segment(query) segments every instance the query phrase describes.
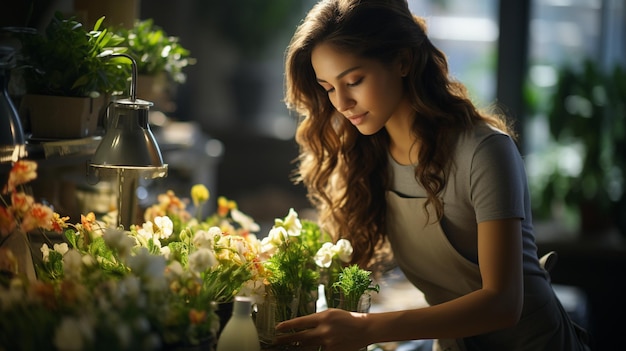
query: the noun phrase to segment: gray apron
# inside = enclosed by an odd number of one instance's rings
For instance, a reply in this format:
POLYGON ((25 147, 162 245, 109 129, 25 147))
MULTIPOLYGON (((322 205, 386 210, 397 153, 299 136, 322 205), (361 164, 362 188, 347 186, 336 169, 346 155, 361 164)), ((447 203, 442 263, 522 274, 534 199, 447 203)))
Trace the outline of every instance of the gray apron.
MULTIPOLYGON (((478 265, 464 258, 450 243, 438 222, 432 223, 436 212, 430 211, 431 223, 427 223, 427 218, 423 208, 426 198, 408 198, 400 196, 389 190, 386 195, 387 201, 387 232, 396 262, 409 281, 423 293, 428 304, 435 305, 460 297, 481 288, 482 284, 478 265)), ((524 304, 521 319, 515 327, 485 334, 456 340, 437 340, 432 348, 436 350, 525 351, 562 351, 586 350, 577 332, 553 291, 546 276, 540 275, 524 275, 524 304)))

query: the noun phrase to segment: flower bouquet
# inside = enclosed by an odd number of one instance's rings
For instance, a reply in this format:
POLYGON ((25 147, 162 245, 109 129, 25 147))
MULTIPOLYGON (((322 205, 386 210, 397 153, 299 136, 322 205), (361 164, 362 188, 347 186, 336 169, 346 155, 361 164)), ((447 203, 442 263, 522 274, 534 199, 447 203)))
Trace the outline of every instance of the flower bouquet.
POLYGON ((42 261, 36 267, 37 279, 26 279, 11 259, 11 251, 0 249, 0 267, 6 266, 10 272, 0 286, 0 344, 4 349, 71 350, 155 350, 207 344, 210 350, 219 335, 219 328, 231 314, 223 315, 221 322, 216 312, 240 295, 253 297, 256 305, 255 319, 261 342, 272 343, 276 322, 316 312, 316 300, 327 300, 329 307, 343 308, 367 291, 379 289, 371 284, 368 272, 347 266, 353 252, 349 241, 341 239, 336 242, 313 221, 299 219, 297 212, 291 208, 285 218, 278 218, 265 238, 259 240, 256 235, 260 228, 252 218, 239 210, 236 202, 223 197, 217 197, 217 212, 205 218, 200 218, 201 208, 209 199, 208 189, 200 184, 191 188, 191 197, 196 213, 190 214, 188 201, 169 191, 158 196, 158 202, 145 210, 143 225, 133 225, 127 230, 112 227, 108 216, 98 220, 92 212, 82 216, 79 223, 72 224, 46 206, 36 203, 32 197, 16 189, 36 177, 36 164, 21 160, 16 164, 1 195, 4 207, 0 207, 0 233, 4 239, 17 230, 26 231, 36 228, 64 231, 63 241, 54 243, 49 240, 41 247, 42 261), (14 338, 25 330, 38 330, 27 338, 14 338), (317 287, 324 286, 320 297, 317 287), (10 194, 10 201, 3 196, 10 194))
MULTIPOLYGON (((209 344, 208 349, 212 349, 220 323, 215 312, 217 302, 230 300, 255 273, 256 238, 250 234, 250 241, 240 235, 256 227, 251 219, 237 210, 234 202, 219 199, 228 206, 208 221, 199 221, 187 212, 183 201, 170 192, 159 197, 159 202, 146 211, 146 222, 127 231, 111 228, 106 219, 98 220, 92 213, 81 216, 81 223, 67 225, 61 217, 51 211, 16 211, 25 207, 17 205, 15 194, 12 204, 3 208, 2 234, 15 227, 30 228, 33 222, 46 229, 64 226, 64 241, 55 243, 50 242, 41 246, 42 262, 37 267, 38 278, 31 281, 15 274, 9 275, 0 288, 0 346, 13 350, 27 349, 48 350, 130 350, 141 349, 150 350, 171 349, 183 346, 209 344), (27 339, 14 337, 34 328, 38 332, 27 339), (227 226, 231 233, 223 231, 227 226)), ((36 164, 24 163, 25 171, 14 173, 3 193, 14 192, 14 186, 35 178, 36 164)), ((192 198, 200 204, 208 199, 206 188, 200 186, 192 188, 192 198)), ((34 210, 40 208, 32 201, 27 201, 34 210)))
POLYGON ((51 207, 35 201, 34 197, 28 192, 27 183, 37 178, 37 162, 25 160, 19 160, 13 164, 6 183, 3 187, 0 196, 0 269, 3 277, 11 278, 17 275, 24 276, 31 280, 36 279, 30 248, 28 244, 28 233, 36 229, 61 231, 67 218, 61 218, 59 214, 54 212, 51 207))
POLYGON ((271 344, 275 337, 275 325, 281 321, 316 312, 316 301, 321 300, 331 300, 334 295, 331 289, 320 291, 325 296, 319 296, 319 284, 330 287, 337 277, 342 267, 350 260, 352 253, 352 247, 349 241, 341 239, 334 245, 330 235, 322 231, 315 222, 308 220, 300 220, 297 213, 294 209, 290 209, 288 215, 282 219, 278 218, 266 237, 262 239, 260 255, 265 274, 266 287, 264 299, 257 305, 256 323, 260 338, 264 344, 271 344))
POLYGON ((262 267, 258 263, 258 252, 260 244, 254 232, 259 230, 258 224, 250 217, 238 210, 236 202, 219 196, 216 213, 205 219, 199 218, 202 206, 209 198, 208 190, 202 185, 196 185, 190 191, 197 213, 193 217, 186 209, 186 204, 171 191, 158 197, 159 202, 146 210, 144 216, 146 222, 140 227, 131 225, 131 233, 141 245, 148 248, 152 252, 164 255, 172 271, 181 273, 188 280, 194 281, 206 296, 216 303, 232 302, 238 293, 253 294, 251 280, 258 279, 263 274, 259 271, 262 267))

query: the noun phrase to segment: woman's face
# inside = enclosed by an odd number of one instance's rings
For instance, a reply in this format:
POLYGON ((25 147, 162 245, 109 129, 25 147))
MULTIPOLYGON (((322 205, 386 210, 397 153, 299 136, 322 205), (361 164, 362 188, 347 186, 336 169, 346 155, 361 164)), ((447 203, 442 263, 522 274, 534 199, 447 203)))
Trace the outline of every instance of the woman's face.
POLYGON ((329 44, 321 43, 313 49, 311 59, 318 83, 327 91, 330 100, 334 107, 354 125, 363 135, 370 135, 377 132, 396 116, 400 116, 408 104, 403 103, 404 95, 402 79, 403 71, 400 61, 389 66, 375 60, 364 58, 338 50, 329 44))

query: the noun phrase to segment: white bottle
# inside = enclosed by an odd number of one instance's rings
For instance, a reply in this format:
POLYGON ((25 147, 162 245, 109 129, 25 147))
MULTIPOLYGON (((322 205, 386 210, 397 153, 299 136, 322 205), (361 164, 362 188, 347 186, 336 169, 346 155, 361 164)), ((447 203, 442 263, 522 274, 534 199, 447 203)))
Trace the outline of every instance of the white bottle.
POLYGON ((252 301, 250 297, 236 296, 234 302, 232 316, 226 324, 223 329, 218 340, 216 351, 260 351, 260 343, 256 327, 251 315, 252 301))
POLYGON ((319 284, 318 287, 318 298, 316 302, 316 312, 321 312, 329 308, 328 307, 326 296, 325 293, 325 288, 324 284, 319 284))

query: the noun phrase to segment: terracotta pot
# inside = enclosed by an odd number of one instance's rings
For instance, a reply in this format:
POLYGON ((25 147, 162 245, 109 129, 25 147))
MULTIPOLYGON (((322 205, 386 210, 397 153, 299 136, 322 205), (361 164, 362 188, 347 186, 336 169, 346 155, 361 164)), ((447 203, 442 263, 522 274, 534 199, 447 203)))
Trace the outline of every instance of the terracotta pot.
POLYGON ((68 139, 81 138, 96 135, 98 130, 99 120, 104 113, 106 100, 103 96, 96 98, 78 97, 55 96, 27 94, 22 99, 20 105, 19 114, 29 127, 33 138, 52 139, 68 139))
POLYGON ((74 0, 74 9, 83 19, 88 28, 91 29, 95 23, 101 16, 105 16, 104 25, 111 27, 122 27, 131 29, 135 21, 139 16, 141 0, 110 0, 104 1, 82 0, 74 0))

